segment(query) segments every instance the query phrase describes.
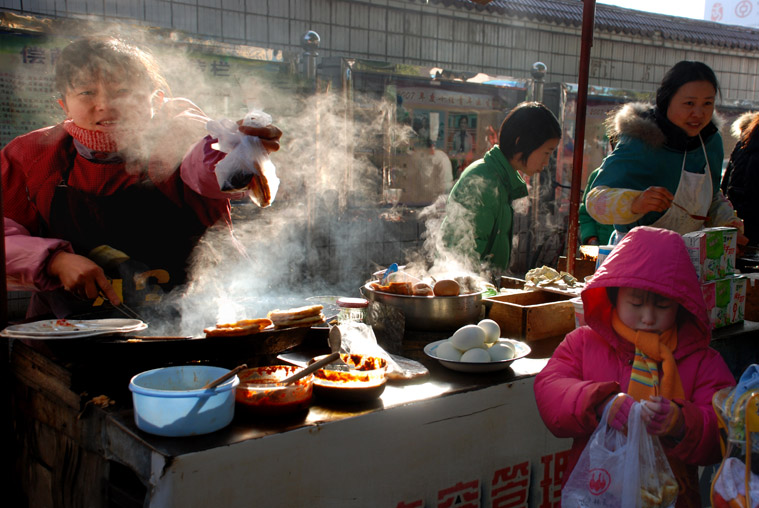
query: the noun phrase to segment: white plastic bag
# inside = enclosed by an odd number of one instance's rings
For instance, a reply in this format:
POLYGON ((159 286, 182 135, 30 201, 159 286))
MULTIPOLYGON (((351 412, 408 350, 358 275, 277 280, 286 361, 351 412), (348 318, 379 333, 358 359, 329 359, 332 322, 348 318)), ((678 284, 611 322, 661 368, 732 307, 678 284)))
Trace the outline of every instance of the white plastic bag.
POLYGON ((571 507, 656 508, 669 508, 675 505, 678 490, 678 486, 658 438, 647 433, 641 418, 641 403, 634 403, 630 409, 627 434, 610 427, 606 422, 611 403, 605 409, 601 421, 588 442, 562 491, 562 506, 571 507))
MULTIPOLYGON (((261 141, 258 137, 245 135, 240 132, 236 123, 226 118, 218 120, 210 120, 206 125, 208 132, 218 140, 214 148, 228 154, 216 166, 215 172, 220 189, 225 192, 236 193, 246 188, 254 177, 267 186, 266 198, 259 192, 249 192, 250 197, 258 206, 263 207, 269 206, 274 200, 279 186, 279 180, 276 174, 276 169, 261 141)), ((271 116, 262 111, 253 110, 244 117, 243 125, 255 127, 264 127, 271 124, 271 116)))
POLYGON ((724 461, 713 481, 712 492, 712 498, 713 506, 734 506, 730 503, 736 503, 735 506, 748 506, 755 508, 759 507, 759 477, 750 471, 749 476, 749 489, 750 505, 745 505, 746 495, 746 466, 743 461, 736 457, 727 457, 724 461))

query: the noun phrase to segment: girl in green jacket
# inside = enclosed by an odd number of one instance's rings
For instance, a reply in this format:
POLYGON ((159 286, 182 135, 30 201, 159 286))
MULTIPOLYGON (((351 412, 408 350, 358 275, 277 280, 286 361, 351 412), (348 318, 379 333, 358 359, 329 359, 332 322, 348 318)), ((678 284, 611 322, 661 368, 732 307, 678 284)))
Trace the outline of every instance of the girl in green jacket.
POLYGON ((442 225, 444 245, 457 256, 465 256, 484 263, 487 268, 502 272, 508 270, 512 245, 513 217, 512 201, 527 196, 527 186, 520 172, 528 177, 538 173, 548 164, 551 155, 559 144, 562 128, 553 113, 543 104, 536 102, 524 102, 516 106, 506 117, 500 127, 498 144, 489 150, 484 156, 467 167, 452 189, 448 199, 445 219, 442 225))

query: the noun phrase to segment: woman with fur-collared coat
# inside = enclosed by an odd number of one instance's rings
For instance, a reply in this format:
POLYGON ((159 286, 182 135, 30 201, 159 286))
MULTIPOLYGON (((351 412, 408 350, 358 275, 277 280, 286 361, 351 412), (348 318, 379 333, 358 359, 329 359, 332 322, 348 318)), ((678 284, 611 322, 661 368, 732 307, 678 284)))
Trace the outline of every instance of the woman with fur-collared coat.
MULTIPOLYGON (((587 198, 587 210, 596 221, 603 224, 614 224, 617 240, 637 225, 648 225, 672 230, 682 234, 713 226, 733 226, 743 233, 743 225, 720 190, 721 167, 724 154, 721 136, 713 118, 715 100, 719 87, 716 77, 709 67, 699 62, 681 61, 668 71, 656 93, 656 103, 653 107, 640 103, 626 104, 608 120, 610 134, 618 137, 619 141, 613 152, 602 163, 601 170, 587 198)), ((746 240, 740 233, 739 244, 745 244, 746 240)))
POLYGON ((722 180, 721 189, 745 223, 745 234, 749 241, 749 245, 755 246, 759 245, 759 202, 756 195, 759 190, 759 112, 750 112, 740 116, 732 125, 732 132, 739 140, 734 149, 722 180))

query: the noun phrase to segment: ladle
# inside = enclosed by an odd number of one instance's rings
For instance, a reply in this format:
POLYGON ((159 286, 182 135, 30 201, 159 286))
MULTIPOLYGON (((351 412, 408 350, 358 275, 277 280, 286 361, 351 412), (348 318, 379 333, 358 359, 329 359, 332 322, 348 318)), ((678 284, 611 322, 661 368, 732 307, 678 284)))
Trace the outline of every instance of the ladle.
POLYGON ((247 368, 247 364, 242 364, 230 371, 216 379, 209 382, 200 389, 206 390, 214 388, 234 376, 243 369, 247 368))
POLYGON ((340 352, 334 352, 319 360, 309 365, 292 375, 279 382, 285 384, 289 384, 308 375, 326 365, 338 359, 339 359, 340 352))
MULTIPOLYGON (((342 348, 342 339, 341 332, 338 326, 335 325, 330 328, 328 335, 328 343, 332 352, 338 352, 344 351, 342 348)), ((335 361, 335 370, 346 371, 352 370, 352 367, 340 358, 335 361)))

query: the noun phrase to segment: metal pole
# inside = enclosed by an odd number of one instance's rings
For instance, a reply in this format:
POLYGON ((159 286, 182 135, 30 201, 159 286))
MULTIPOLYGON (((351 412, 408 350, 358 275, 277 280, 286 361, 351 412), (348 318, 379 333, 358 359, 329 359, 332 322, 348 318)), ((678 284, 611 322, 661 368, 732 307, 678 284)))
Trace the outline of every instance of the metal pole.
MULTIPOLYGON (((541 190, 541 177, 539 173, 532 176, 531 180, 532 188, 532 220, 530 240, 530 249, 535 257, 529 259, 529 266, 535 266, 539 252, 536 239, 541 233, 539 222, 540 212, 541 190)), ((547 72, 547 66, 543 63, 538 61, 534 63, 531 70, 531 74, 534 79, 533 84, 533 100, 542 103, 543 99, 544 79, 547 72)))
POLYGON ((580 197, 580 182, 582 175, 583 155, 589 72, 590 51, 593 43, 593 36, 595 9, 596 0, 584 0, 583 14, 581 48, 579 69, 574 148, 569 210, 569 222, 567 244, 567 271, 574 275, 575 269, 575 256, 578 240, 578 217, 580 197))

